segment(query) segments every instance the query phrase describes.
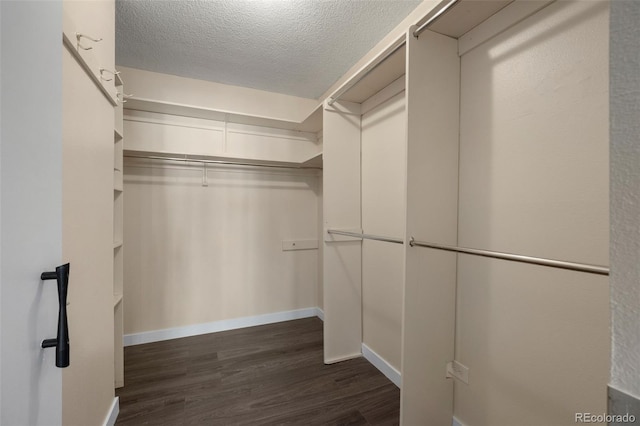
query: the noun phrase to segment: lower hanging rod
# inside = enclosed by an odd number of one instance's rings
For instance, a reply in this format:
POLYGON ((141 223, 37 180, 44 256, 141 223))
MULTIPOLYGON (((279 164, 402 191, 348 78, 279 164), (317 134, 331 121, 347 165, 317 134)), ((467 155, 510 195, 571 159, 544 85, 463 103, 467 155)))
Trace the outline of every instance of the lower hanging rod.
POLYGON ((347 236, 358 238, 388 242, 399 244, 404 244, 403 240, 399 238, 388 237, 369 234, 359 233, 331 229, 327 229, 327 233, 331 234, 347 236))
POLYGON ((519 262, 582 272, 608 276, 609 274, 609 268, 604 266, 579 263, 514 254, 478 249, 454 246, 428 242, 418 241, 411 237, 409 244, 412 247, 416 246, 472 255, 499 259, 519 262))
POLYGON ((272 168, 280 169, 313 170, 323 170, 319 167, 312 167, 292 165, 284 165, 270 164, 246 162, 230 160, 218 160, 200 159, 184 157, 170 157, 146 155, 136 155, 126 154, 122 157, 129 158, 159 160, 179 162, 184 162, 208 164, 231 165, 272 168))

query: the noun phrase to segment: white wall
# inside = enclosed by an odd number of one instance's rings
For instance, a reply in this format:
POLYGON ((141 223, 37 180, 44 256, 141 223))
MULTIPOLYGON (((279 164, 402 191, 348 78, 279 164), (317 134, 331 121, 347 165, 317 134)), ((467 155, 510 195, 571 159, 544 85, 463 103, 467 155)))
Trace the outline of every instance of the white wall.
POLYGON ((640 98, 639 51, 640 30, 637 24, 640 19, 640 3, 633 1, 614 1, 611 5, 611 155, 611 303, 612 325, 612 355, 610 384, 622 391, 640 399, 640 302, 640 200, 640 144, 638 139, 640 132, 640 98))
MULTIPOLYGON (((361 123, 362 227, 365 233, 399 238, 403 237, 405 224, 406 128, 405 99, 404 91, 363 114, 361 123)), ((401 367, 401 332, 403 292, 403 249, 402 245, 370 240, 362 240, 362 288, 363 343, 379 355, 398 371, 401 367)))
POLYGON ((125 334, 136 333, 317 306, 317 250, 282 251, 282 240, 317 240, 317 203, 318 177, 314 174, 232 169, 209 169, 207 187, 202 186, 202 170, 199 166, 192 169, 170 167, 148 168, 126 166, 125 170, 124 265, 125 334))
MULTIPOLYGON (((608 2, 557 2, 462 56, 461 99, 459 245, 470 247, 602 265, 608 265, 608 2)), ((609 361, 608 282, 606 277, 462 255, 458 257, 456 360, 469 367, 469 385, 455 381, 454 413, 462 423, 472 425, 544 424, 565 425, 574 424, 574 412, 606 413, 606 386, 609 361)))

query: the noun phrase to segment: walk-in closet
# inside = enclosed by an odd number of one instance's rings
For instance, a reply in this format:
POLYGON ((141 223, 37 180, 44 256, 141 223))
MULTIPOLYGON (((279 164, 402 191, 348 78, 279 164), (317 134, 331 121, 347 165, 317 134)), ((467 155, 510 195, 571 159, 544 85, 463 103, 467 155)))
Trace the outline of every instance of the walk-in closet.
POLYGON ((139 424, 253 424, 483 426, 633 424, 640 415, 637 356, 640 319, 638 195, 638 133, 640 41, 638 3, 625 0, 471 0, 360 2, 241 2, 63 1, 48 2, 46 13, 21 3, 1 4, 2 39, 42 27, 63 41, 38 47, 62 68, 46 85, 9 91, 8 76, 19 76, 20 54, 2 43, 2 346, 2 424, 134 425, 139 424), (47 158, 31 159, 27 153, 45 146, 38 128, 27 128, 25 149, 6 148, 25 120, 6 116, 6 102, 22 97, 25 106, 46 94, 49 104, 40 105, 51 139, 47 158), (39 282, 19 291, 5 283, 21 275, 15 269, 27 252, 37 261, 39 282), (38 193, 54 212, 47 219, 23 214, 39 203, 38 193), (388 25, 365 42, 365 22, 388 25), (278 37, 295 27, 299 50, 278 37), (39 244, 17 237, 37 230, 46 240, 39 244), (9 329, 8 318, 29 324, 28 330, 9 329), (309 74, 302 67, 318 56, 324 60, 309 74), (276 41, 266 56, 251 46, 276 41), (352 20, 353 33, 344 38, 344 21, 352 20), (51 177, 37 177, 39 161, 51 177), (24 179, 26 163, 37 179, 24 179), (36 254, 40 244, 56 250, 36 254), (348 61, 334 77, 335 63, 348 61), (16 240, 20 249, 5 257, 16 240), (25 370, 30 382, 17 378, 25 370))
MULTIPOLYGON (((595 2, 510 4, 470 31, 440 20, 437 29, 422 32, 415 26, 388 48, 388 56, 363 79, 326 103, 324 128, 325 278, 325 351, 329 362, 359 355, 362 343, 386 330, 370 321, 384 311, 368 303, 376 292, 376 281, 404 277, 404 301, 389 318, 402 318, 390 335, 404 338, 387 339, 388 345, 402 353, 402 415, 404 424, 447 424, 452 414, 464 424, 519 424, 526 411, 528 424, 563 424, 571 421, 575 407, 587 405, 605 413, 609 355, 608 260, 608 4, 595 2), (369 98, 348 95, 372 79, 382 88, 369 98), (381 104, 377 123, 372 121, 371 103, 381 104), (383 141, 376 146, 369 133, 372 126, 383 141)), ((390 311, 394 298, 385 297, 381 305, 390 311)))

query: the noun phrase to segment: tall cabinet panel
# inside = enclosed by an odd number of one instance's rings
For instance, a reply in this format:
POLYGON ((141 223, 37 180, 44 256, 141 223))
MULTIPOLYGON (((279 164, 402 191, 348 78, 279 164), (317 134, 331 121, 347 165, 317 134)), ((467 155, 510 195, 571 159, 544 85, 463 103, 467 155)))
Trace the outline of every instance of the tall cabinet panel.
MULTIPOLYGON (((406 242, 411 238, 453 245, 457 245, 459 94, 459 58, 457 52, 457 40, 425 30, 417 39, 411 29, 407 37, 407 203, 406 242)), ((453 409, 453 383, 445 377, 446 364, 453 359, 454 351, 456 264, 456 254, 409 246, 405 246, 405 269, 404 300, 401 420, 404 425, 451 424, 453 409)))
POLYGON ((124 386, 123 316, 123 296, 124 292, 123 285, 124 280, 123 273, 123 243, 124 237, 123 233, 124 213, 123 204, 124 200, 123 189, 123 174, 124 170, 123 153, 123 103, 125 99, 124 89, 122 80, 118 74, 114 74, 115 86, 118 93, 118 104, 115 109, 114 133, 114 141, 113 196, 113 298, 114 320, 114 383, 116 388, 124 386))
POLYGON ((361 124, 360 105, 347 102, 341 102, 325 108, 323 119, 324 143, 323 151, 324 165, 323 175, 324 239, 324 260, 323 264, 324 286, 324 353, 325 363, 333 363, 361 355, 362 333, 362 302, 361 239, 328 234, 326 230, 331 228, 361 232, 360 159, 360 128, 361 124))
POLYGON ((63 373, 63 424, 92 424, 104 415, 113 398, 113 340, 107 337, 113 335, 112 283, 113 279, 112 256, 112 245, 113 211, 112 207, 113 145, 113 107, 95 87, 72 56, 65 49, 63 65, 64 82, 63 209, 63 254, 65 258, 72 260, 68 301, 69 330, 71 345, 71 364, 63 373))
POLYGON ((101 68, 112 67, 114 31, 113 22, 113 2, 64 2, 63 40, 65 45, 63 53, 63 255, 71 264, 68 300, 70 347, 70 366, 63 370, 63 424, 77 425, 102 424, 109 418, 114 406, 114 380, 113 251, 114 210, 113 205, 114 148, 114 133, 113 129, 115 100, 112 76, 101 76, 101 68), (83 50, 76 35, 84 27, 93 28, 91 36, 96 39, 91 50, 83 50))

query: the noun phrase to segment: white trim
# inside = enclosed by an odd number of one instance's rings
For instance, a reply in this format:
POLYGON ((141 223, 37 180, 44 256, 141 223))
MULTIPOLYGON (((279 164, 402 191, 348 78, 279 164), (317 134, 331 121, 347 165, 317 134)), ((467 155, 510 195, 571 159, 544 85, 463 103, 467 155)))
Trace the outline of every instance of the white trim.
POLYGON ((113 401, 108 414, 105 419, 104 423, 104 426, 114 426, 116 422, 117 418, 119 414, 119 397, 115 397, 113 401))
POLYGON ((402 389, 402 382, 401 373, 390 364, 383 358, 370 348, 366 344, 362 343, 362 353, 365 359, 366 359, 381 372, 399 388, 402 389))
POLYGON ((180 327, 129 334, 123 336, 124 346, 130 346, 178 338, 236 329, 280 322, 317 316, 317 308, 313 307, 295 310, 278 312, 248 317, 244 317, 198 324, 180 327))
POLYGON ((316 316, 321 320, 324 322, 324 312, 322 308, 316 307, 316 316))
POLYGON ((454 416, 453 418, 452 425, 453 426, 466 426, 462 423, 454 416))

